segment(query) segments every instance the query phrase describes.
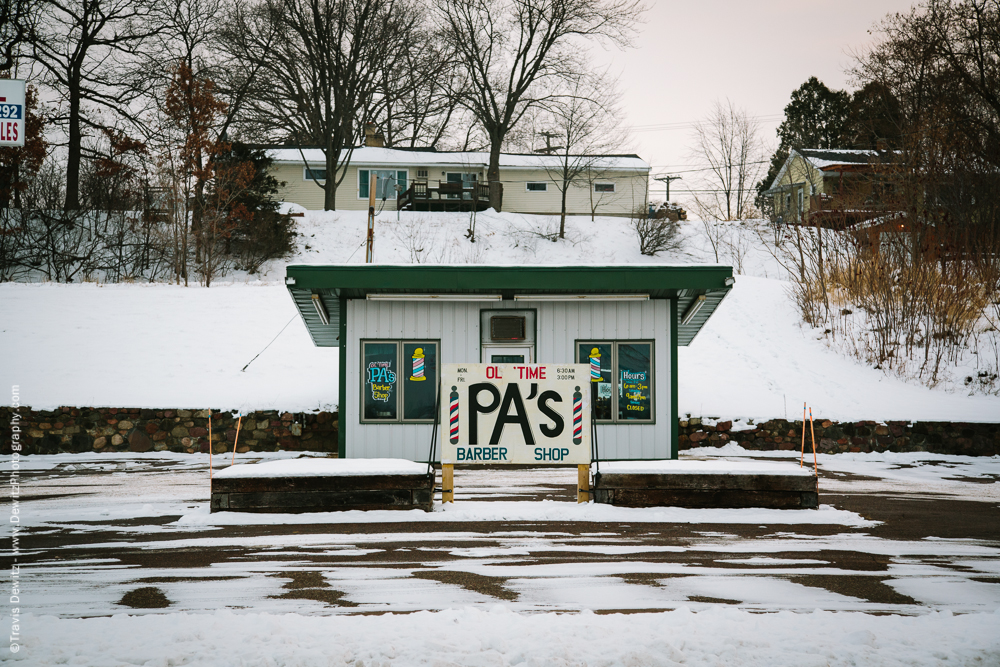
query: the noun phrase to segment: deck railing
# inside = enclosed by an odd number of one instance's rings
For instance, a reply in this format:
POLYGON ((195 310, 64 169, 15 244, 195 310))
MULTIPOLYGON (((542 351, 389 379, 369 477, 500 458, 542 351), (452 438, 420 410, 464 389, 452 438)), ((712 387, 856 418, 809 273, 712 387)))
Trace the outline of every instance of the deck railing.
POLYGON ((462 204, 476 206, 489 200, 489 187, 487 183, 471 182, 450 182, 438 181, 436 185, 432 185, 425 181, 413 181, 408 189, 398 195, 397 200, 397 208, 404 210, 410 209, 420 203, 440 205, 444 208, 463 208, 462 204))

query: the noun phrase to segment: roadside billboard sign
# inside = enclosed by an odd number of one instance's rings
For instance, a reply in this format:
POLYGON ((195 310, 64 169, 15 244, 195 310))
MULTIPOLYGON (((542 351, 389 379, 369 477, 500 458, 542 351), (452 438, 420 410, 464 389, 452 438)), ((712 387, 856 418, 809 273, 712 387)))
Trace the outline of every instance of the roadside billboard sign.
POLYGON ((590 370, 587 364, 477 364, 443 364, 440 421, 442 465, 483 463, 544 465, 561 464, 589 465, 591 461, 591 439, 590 370))
POLYGON ((25 81, 13 79, 0 79, 0 146, 21 147, 25 145, 25 81))

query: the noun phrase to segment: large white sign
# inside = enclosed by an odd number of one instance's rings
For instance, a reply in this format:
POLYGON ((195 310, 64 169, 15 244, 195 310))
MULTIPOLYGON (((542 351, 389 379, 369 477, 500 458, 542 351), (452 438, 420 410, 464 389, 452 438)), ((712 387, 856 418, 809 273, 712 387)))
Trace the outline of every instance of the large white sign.
POLYGON ((589 366, 584 364, 446 364, 442 366, 441 413, 442 464, 484 463, 501 464, 589 464, 591 460, 591 418, 589 366))
POLYGON ((24 146, 25 138, 25 80, 0 79, 0 146, 24 146))

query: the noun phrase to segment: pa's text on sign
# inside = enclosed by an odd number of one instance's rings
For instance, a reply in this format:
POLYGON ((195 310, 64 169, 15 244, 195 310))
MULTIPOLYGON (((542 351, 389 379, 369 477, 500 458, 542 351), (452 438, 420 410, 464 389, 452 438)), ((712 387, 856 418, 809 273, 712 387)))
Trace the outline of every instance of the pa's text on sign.
POLYGON ((442 369, 441 410, 441 438, 442 464, 479 463, 504 464, 589 464, 591 460, 591 392, 589 366, 582 364, 445 364, 442 369))

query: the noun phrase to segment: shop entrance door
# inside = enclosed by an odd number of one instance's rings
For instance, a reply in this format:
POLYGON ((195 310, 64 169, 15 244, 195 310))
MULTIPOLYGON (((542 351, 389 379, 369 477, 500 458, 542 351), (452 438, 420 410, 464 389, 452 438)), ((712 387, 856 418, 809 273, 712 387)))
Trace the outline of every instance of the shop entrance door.
POLYGON ((533 346, 491 345, 484 345, 482 348, 482 363, 499 364, 530 364, 534 362, 533 346))

